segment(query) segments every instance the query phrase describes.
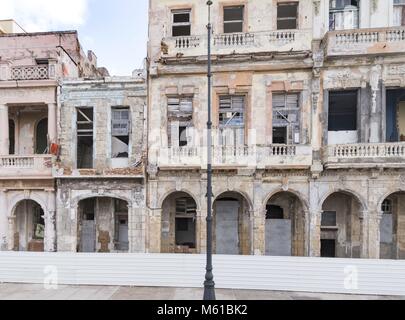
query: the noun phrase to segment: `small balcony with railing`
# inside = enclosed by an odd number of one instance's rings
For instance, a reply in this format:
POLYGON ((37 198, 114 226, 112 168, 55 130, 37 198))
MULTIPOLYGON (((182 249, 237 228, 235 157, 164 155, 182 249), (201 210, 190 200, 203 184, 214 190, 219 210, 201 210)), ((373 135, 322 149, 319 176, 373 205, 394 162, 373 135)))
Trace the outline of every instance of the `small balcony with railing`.
MULTIPOLYGON (((226 33, 213 35, 212 40, 212 55, 244 54, 264 52, 292 52, 307 51, 311 50, 311 32, 308 30, 280 30, 278 31, 259 32, 237 33, 226 33)), ((188 36, 169 37, 162 40, 162 58, 181 57, 203 56, 207 54, 207 35, 192 35, 188 36)))
POLYGON ((323 160, 325 167, 330 169, 339 168, 358 168, 381 167, 403 167, 405 164, 405 142, 391 142, 389 143, 363 143, 353 144, 331 145, 324 148, 323 153, 323 160))
POLYGON ((0 81, 26 81, 51 80, 55 79, 56 75, 56 65, 52 63, 41 64, 31 65, 13 65, 10 63, 4 63, 0 65, 0 81))
POLYGON ((52 163, 53 159, 51 155, 40 155, 24 156, 10 155, 8 156, 0 156, 0 179, 8 179, 12 178, 25 179, 31 179, 52 178, 52 163))

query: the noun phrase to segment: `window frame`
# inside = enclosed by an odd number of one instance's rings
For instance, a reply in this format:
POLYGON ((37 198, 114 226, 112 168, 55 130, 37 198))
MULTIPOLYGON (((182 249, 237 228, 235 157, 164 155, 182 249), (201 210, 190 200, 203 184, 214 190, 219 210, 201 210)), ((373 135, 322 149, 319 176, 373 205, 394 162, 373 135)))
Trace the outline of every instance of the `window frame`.
POLYGON ((111 133, 110 137, 111 141, 110 145, 111 159, 126 159, 130 158, 131 142, 132 127, 131 114, 131 108, 128 106, 112 106, 111 109, 111 133), (114 156, 113 153, 113 138, 118 138, 119 140, 119 137, 127 137, 128 139, 128 152, 127 150, 128 157, 120 156, 114 156), (116 125, 117 124, 124 124, 126 121, 127 125, 126 134, 117 130, 117 132, 114 131, 114 121, 116 125), (114 113, 119 111, 122 115, 122 111, 126 111, 128 115, 128 119, 119 118, 121 119, 114 119, 114 113))
POLYGON ((194 95, 167 95, 167 117, 168 143, 169 147, 185 147, 189 146, 189 142, 181 144, 181 132, 180 128, 186 128, 185 130, 192 128, 194 128, 194 95), (177 122, 177 127, 178 141, 173 141, 172 128, 177 122), (190 102, 183 105, 191 106, 191 111, 182 111, 182 101, 186 101, 190 102), (175 99, 179 100, 177 105, 169 102, 175 99), (178 106, 176 110, 170 110, 170 106, 177 106, 178 106))
POLYGON ((222 26, 222 30, 224 34, 240 33, 244 33, 245 27, 245 20, 246 14, 245 12, 246 8, 245 4, 237 4, 233 5, 226 5, 222 7, 222 15, 223 21, 222 26), (232 20, 226 21, 225 18, 225 10, 231 8, 241 8, 242 10, 242 20, 232 20), (226 27, 225 29, 226 24, 231 24, 233 23, 241 23, 242 25, 241 31, 239 32, 226 32, 226 27))
POLYGON ((192 35, 192 16, 191 18, 192 9, 190 8, 185 8, 183 9, 173 9, 170 11, 171 15, 171 36, 175 38, 178 37, 187 37, 192 35), (179 36, 174 35, 174 28, 179 27, 183 27, 185 26, 189 26, 190 31, 188 35, 177 35, 179 36), (189 21, 187 22, 175 22, 175 15, 178 14, 188 14, 189 16, 189 21))
POLYGON ((289 2, 277 2, 276 19, 276 30, 298 30, 299 28, 299 1, 293 1, 289 2), (279 17, 279 8, 281 7, 285 7, 287 6, 295 6, 296 8, 296 13, 295 18, 291 17, 279 17), (279 25, 279 21, 289 21, 294 19, 295 21, 295 28, 280 28, 279 25))

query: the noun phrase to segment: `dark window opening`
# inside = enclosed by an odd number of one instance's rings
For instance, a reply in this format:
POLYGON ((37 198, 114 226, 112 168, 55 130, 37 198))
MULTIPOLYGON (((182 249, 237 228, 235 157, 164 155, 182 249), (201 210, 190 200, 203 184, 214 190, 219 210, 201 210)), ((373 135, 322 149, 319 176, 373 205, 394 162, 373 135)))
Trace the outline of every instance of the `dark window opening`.
POLYGON ((36 128, 35 151, 35 154, 47 154, 48 152, 48 119, 44 119, 40 121, 39 121, 36 128))
POLYGON ((330 211, 326 211, 322 213, 321 226, 324 227, 336 227, 337 225, 336 216, 336 212, 330 211))
POLYGON ((184 36, 190 36, 191 34, 191 20, 190 18, 191 10, 174 10, 176 11, 172 11, 172 15, 173 19, 172 24, 172 35, 173 37, 184 36))
POLYGON ((195 224, 196 220, 196 210, 197 208, 195 202, 192 198, 180 198, 176 200, 176 204, 175 227, 175 239, 176 245, 181 246, 186 246, 190 248, 196 248, 196 234, 195 236, 196 228, 195 224))
POLYGON ((169 146, 176 147, 185 147, 191 143, 191 131, 193 127, 193 97, 168 97, 168 138, 169 146))
POLYGON ((392 200, 388 199, 387 199, 383 201, 382 205, 382 209, 381 209, 384 215, 385 214, 392 214, 392 209, 393 205, 392 204, 392 200))
POLYGON ((131 125, 130 117, 130 113, 129 108, 115 107, 112 110, 112 124, 111 129, 112 139, 111 144, 112 142, 112 158, 129 158, 129 138, 131 125))
POLYGON ((9 153, 10 155, 14 155, 15 153, 15 125, 14 121, 10 119, 9 122, 9 153))
POLYGON ((49 64, 49 60, 47 59, 36 59, 36 64, 39 65, 47 65, 49 64))
POLYGON ((224 7, 224 33, 239 33, 243 32, 244 9, 244 6, 233 6, 231 7, 224 7))
POLYGON ((36 203, 33 207, 33 226, 34 228, 33 239, 38 240, 43 240, 44 238, 45 223, 44 218, 44 212, 41 207, 37 204, 36 203))
POLYGON ((322 239, 321 242, 321 257, 330 258, 335 258, 336 256, 336 240, 322 239))
POLYGON ((273 144, 287 144, 287 127, 276 127, 274 128, 273 129, 273 144))
POLYGON ((299 3, 295 2, 293 3, 279 3, 277 7, 277 29, 279 30, 290 29, 297 29, 298 4, 299 3))
POLYGON ((95 219, 95 213, 96 199, 92 198, 90 199, 88 199, 82 200, 81 205, 82 203, 82 216, 84 221, 94 221, 95 219))
POLYGON ((287 93, 273 93, 272 97, 273 117, 273 144, 299 144, 301 141, 301 129, 300 118, 299 101, 300 93, 287 93))
POLYGON ((77 169, 91 169, 93 166, 93 112, 93 108, 78 108, 77 111, 77 169))
POLYGON ((281 207, 273 205, 267 205, 266 208, 266 219, 284 219, 284 211, 281 207))
POLYGON ((337 91, 335 92, 329 92, 329 102, 328 131, 357 131, 357 91, 337 91))

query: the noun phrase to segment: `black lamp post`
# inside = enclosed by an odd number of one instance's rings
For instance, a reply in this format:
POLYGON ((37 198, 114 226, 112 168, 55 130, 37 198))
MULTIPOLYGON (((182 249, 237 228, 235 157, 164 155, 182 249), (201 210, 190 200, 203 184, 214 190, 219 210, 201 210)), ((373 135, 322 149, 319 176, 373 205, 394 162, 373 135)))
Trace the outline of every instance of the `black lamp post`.
POLYGON ((208 110, 207 133, 207 204, 207 253, 206 270, 204 286, 204 299, 209 301, 216 300, 215 293, 215 285, 213 273, 212 260, 212 135, 211 131, 212 127, 211 110, 211 82, 212 78, 211 67, 211 34, 212 30, 211 19, 211 10, 212 0, 207 1, 208 11, 208 23, 207 27, 208 33, 208 70, 207 74, 208 80, 208 110))

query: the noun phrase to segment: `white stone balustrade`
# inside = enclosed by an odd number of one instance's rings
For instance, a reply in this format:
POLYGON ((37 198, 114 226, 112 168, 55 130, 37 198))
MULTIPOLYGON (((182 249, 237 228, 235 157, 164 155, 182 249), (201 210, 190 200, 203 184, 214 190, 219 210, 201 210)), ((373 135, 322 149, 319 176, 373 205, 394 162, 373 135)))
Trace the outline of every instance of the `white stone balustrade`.
POLYGON ((21 178, 46 177, 52 177, 52 156, 48 155, 36 155, 34 156, 0 156, 0 177, 17 177, 21 178))
MULTIPOLYGON (((309 30, 281 30, 279 31, 243 33, 234 33, 213 35, 212 40, 212 54, 228 54, 237 53, 266 52, 300 51, 311 50, 311 35, 309 30)), ((192 56, 199 56, 206 55, 207 45, 207 35, 198 35, 196 36, 185 36, 164 38, 162 41, 162 51, 163 57, 192 56)))
POLYGON ((366 54, 393 53, 403 52, 405 48, 405 27, 391 27, 389 28, 363 29, 336 31, 327 32, 327 56, 366 54))

